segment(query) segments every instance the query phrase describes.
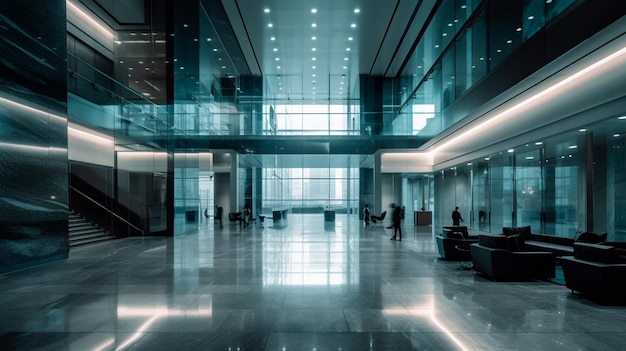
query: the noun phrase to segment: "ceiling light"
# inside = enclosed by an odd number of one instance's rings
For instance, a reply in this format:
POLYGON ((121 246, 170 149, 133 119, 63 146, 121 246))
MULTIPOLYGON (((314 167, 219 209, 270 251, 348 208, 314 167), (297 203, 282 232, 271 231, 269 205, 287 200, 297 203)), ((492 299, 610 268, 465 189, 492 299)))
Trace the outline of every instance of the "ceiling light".
POLYGON ((316 57, 312 57, 312 61, 316 61, 316 57))
POLYGON ((522 31, 522 29, 523 28, 519 27, 517 28, 516 29, 517 33, 518 32, 522 31))
POLYGON ((316 51, 316 50, 315 46, 313 49, 312 47, 312 51, 316 51))
POLYGON ((269 13, 270 11, 270 9, 269 8, 265 8, 264 11, 264 13, 269 13))
POLYGON ((311 40, 317 40, 317 38, 318 37, 315 36, 311 37, 311 40))
POLYGON ((613 133, 613 137, 618 137, 621 135, 617 133, 615 133, 614 135, 613 133))
POLYGON ((586 128, 583 128, 579 129, 579 132, 585 132, 588 130, 586 128))
POLYGON ((626 116, 621 116, 617 118, 620 120, 626 120, 626 116))
POLYGON ((535 145, 539 146, 537 145, 541 145, 544 143, 540 141, 539 142, 535 142, 535 145))
POLYGON ((577 145, 572 145, 567 148, 571 149, 576 149, 577 147, 577 145))
POLYGON ((353 40, 353 37, 348 37, 348 40, 351 41, 353 40))
POLYGON ((346 68, 347 70, 347 66, 346 66, 341 67, 345 70, 346 68))
POLYGON ((528 16, 528 20, 533 20, 535 17, 533 15, 529 15, 531 16, 528 16))
POLYGON ((312 69, 316 69, 316 66, 312 66, 312 69))
POLYGON ((344 61, 348 61, 348 58, 346 57, 345 56, 344 61))
POLYGON ((311 11, 311 13, 315 14, 316 12, 317 14, 317 9, 316 8, 312 8, 311 11))
POLYGON ((316 77, 316 74, 312 74, 312 77, 316 77))
POLYGON ((350 28, 356 28, 357 25, 354 23, 353 22, 350 26, 352 27, 350 28))
POLYGON ((270 29, 271 27, 272 29, 273 25, 272 23, 268 23, 268 25, 267 25, 270 29))
POLYGON ((281 69, 281 66, 276 66, 277 69, 281 69))
POLYGON ((514 149, 508 149, 507 152, 509 153, 513 153, 514 151, 514 149))
POLYGON ((279 50, 277 48, 273 48, 273 51, 276 52, 279 50))
POLYGON ((277 57, 276 56, 275 60, 278 61, 281 59, 277 57))
POLYGON ((271 38, 270 36, 270 40, 272 41, 275 41, 276 39, 276 38, 272 36, 271 38))
POLYGON ((317 25, 316 23, 312 23, 312 25, 311 25, 314 29, 315 27, 316 29, 317 25))
POLYGON ((355 8, 354 11, 354 13, 360 13, 360 9, 359 8, 355 8))
POLYGON ((351 51, 351 48, 347 47, 349 48, 346 48, 346 51, 351 51))

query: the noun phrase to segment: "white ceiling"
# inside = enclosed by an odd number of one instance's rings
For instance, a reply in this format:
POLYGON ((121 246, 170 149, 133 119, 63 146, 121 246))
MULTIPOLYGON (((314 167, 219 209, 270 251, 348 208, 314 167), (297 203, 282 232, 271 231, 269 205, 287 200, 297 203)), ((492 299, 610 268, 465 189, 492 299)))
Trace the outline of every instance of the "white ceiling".
POLYGON ((396 76, 435 1, 395 0, 322 0, 308 1, 286 0, 221 0, 253 74, 265 76, 268 97, 304 99, 344 99, 348 97, 358 97, 358 74, 396 76))

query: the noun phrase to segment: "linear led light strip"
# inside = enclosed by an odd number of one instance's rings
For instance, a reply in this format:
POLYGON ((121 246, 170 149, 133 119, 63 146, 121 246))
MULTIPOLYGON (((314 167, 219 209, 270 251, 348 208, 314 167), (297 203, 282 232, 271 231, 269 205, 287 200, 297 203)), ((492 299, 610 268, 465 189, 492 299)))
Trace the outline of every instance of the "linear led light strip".
POLYGON ((484 122, 473 127, 453 138, 445 142, 441 145, 435 148, 432 152, 435 153, 464 139, 502 119, 514 112, 522 108, 538 99, 543 97, 588 74, 606 64, 618 58, 626 53, 626 47, 625 47, 573 74, 565 79, 557 83, 509 108, 504 111, 497 114, 484 122))
POLYGON ((92 27, 98 30, 102 33, 104 33, 112 42, 115 37, 114 33, 110 30, 106 28, 99 23, 89 15, 83 11, 78 7, 68 0, 66 2, 68 9, 78 16, 82 18, 92 25, 92 27))

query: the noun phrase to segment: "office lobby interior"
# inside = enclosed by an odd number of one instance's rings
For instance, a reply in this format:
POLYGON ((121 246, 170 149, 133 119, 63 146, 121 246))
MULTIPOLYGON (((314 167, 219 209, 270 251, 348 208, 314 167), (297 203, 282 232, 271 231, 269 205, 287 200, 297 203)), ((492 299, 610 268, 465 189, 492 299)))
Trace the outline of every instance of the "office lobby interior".
MULTIPOLYGON (((623 251, 626 243, 626 3, 618 1, 564 0, 46 0, 0 4, 0 114, 2 161, 0 199, 0 346, 8 350, 625 350, 626 273, 623 251), (509 228, 524 228, 570 246, 566 255, 552 258, 551 276, 497 277, 471 256, 509 228), (457 206, 468 233, 482 239, 451 248, 461 259, 446 256, 437 242, 452 223, 451 213, 457 206), (580 287, 571 279, 587 273, 569 270, 569 260, 599 272, 580 287), (606 233, 600 244, 582 243, 581 233, 606 233), (602 252, 588 263, 589 252, 602 252)), ((518 263, 507 272, 526 268, 518 263)))

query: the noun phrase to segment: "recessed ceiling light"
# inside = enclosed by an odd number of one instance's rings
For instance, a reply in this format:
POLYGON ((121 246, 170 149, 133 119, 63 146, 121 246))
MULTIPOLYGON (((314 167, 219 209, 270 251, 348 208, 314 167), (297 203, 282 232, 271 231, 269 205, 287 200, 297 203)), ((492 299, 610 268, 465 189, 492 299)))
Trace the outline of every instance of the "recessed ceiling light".
POLYGON ((529 15, 531 16, 528 16, 528 20, 533 20, 535 17, 533 15, 529 15))
POLYGON ((312 61, 316 61, 316 57, 312 57, 312 61))
POLYGON ((621 135, 617 133, 615 133, 614 135, 613 133, 613 137, 618 137, 621 135))
POLYGON ((272 29, 273 25, 272 23, 268 23, 268 25, 267 25, 270 29, 271 27, 272 29))
POLYGON ((316 74, 312 74, 312 77, 316 77, 316 74))
POLYGON ((543 142, 539 141, 540 142, 535 142, 535 145, 539 146, 537 145, 543 145, 543 142))
POLYGON ((509 153, 513 153, 514 151, 514 149, 508 149, 507 152, 509 153))
POLYGON ((315 27, 316 29, 317 25, 316 23, 312 23, 311 25, 314 29, 315 27))
POLYGON ((354 23, 353 22, 350 26, 352 27, 350 28, 356 28, 357 25, 354 23))
POLYGON ((270 36, 270 40, 272 41, 275 41, 276 39, 276 38, 272 36, 271 38, 270 36))
POLYGON ((355 8, 354 11, 354 13, 360 13, 360 9, 359 8, 355 8))
POLYGON ((346 57, 345 56, 344 61, 348 61, 348 58, 346 57))
POLYGON ((577 145, 572 145, 567 148, 571 149, 576 149, 577 147, 577 145))
POLYGON ((281 69, 281 66, 276 66, 277 69, 281 69))
POLYGON ((316 36, 312 36, 311 39, 312 40, 317 40, 317 37, 316 36))
POLYGON ((347 47, 349 48, 346 48, 346 51, 351 51, 351 48, 347 47))
POLYGON ((351 41, 353 40, 353 37, 348 37, 348 40, 351 41))
POLYGON ((316 66, 312 66, 312 69, 316 69, 316 66))
POLYGON ((617 118, 620 120, 626 120, 626 116, 621 116, 617 118))
POLYGON ((313 79, 312 84, 316 84, 316 81, 314 80, 313 79))
POLYGON ((269 8, 265 8, 264 11, 264 13, 269 13, 270 11, 270 9, 269 8))
POLYGON ((579 132, 585 132, 588 130, 586 128, 583 128, 579 129, 579 132))
POLYGON ((316 8, 312 8, 311 11, 311 13, 315 14, 316 12, 317 14, 317 9, 316 8))
POLYGON ((277 48, 273 48, 273 51, 276 52, 279 50, 277 48))
POLYGON ((276 56, 275 60, 278 61, 281 59, 277 57, 276 56))
POLYGON ((316 48, 314 47, 313 46, 312 51, 316 51, 316 48))
POLYGON ((219 50, 216 48, 214 48, 213 51, 216 52, 219 50))
POLYGON ((345 70, 346 68, 347 70, 347 66, 346 66, 341 67, 345 70))

